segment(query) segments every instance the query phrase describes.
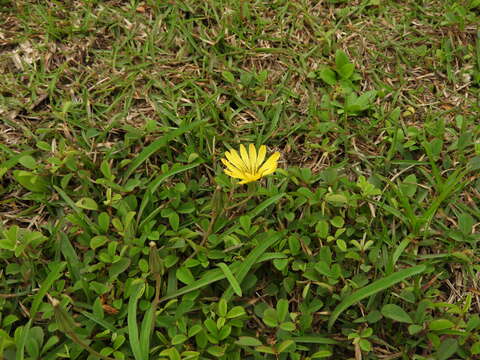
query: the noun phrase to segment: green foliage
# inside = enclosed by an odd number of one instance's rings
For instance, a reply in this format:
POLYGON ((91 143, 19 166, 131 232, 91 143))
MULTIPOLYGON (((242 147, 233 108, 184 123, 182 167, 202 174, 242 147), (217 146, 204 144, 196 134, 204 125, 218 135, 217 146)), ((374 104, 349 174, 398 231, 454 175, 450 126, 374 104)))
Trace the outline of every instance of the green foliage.
POLYGON ((478 314, 480 151, 479 103, 480 65, 479 0, 418 2, 328 0, 321 3, 304 1, 143 1, 33 2, 0 0, 0 288, 0 359, 114 359, 118 360, 283 359, 474 359, 480 356, 480 318, 478 314), (276 172, 256 183, 240 186, 222 171, 223 152, 241 143, 263 144, 282 155, 276 172))

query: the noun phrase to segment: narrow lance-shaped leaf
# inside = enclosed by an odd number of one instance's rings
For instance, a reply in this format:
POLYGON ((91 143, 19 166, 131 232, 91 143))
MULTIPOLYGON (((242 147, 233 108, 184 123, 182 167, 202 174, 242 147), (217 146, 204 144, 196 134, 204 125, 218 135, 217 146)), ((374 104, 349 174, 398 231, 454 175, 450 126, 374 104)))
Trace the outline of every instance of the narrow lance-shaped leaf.
POLYGON ((363 299, 373 295, 394 285, 399 282, 403 281, 407 278, 425 271, 426 267, 425 265, 418 265, 416 266, 401 270, 383 278, 379 279, 368 285, 356 291, 344 299, 334 310, 331 314, 328 324, 328 329, 330 330, 340 314, 348 308, 363 299))

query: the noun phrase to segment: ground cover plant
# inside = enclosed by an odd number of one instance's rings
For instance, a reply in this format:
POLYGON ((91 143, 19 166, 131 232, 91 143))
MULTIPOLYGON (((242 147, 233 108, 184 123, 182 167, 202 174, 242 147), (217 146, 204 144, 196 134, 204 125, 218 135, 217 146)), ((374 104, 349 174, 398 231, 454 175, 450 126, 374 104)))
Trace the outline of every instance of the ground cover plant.
POLYGON ((60 1, 0 0, 0 359, 170 359, 474 359, 480 357, 480 289, 479 285, 480 159, 479 89, 480 85, 480 2, 476 0, 354 0, 310 0, 60 1), (273 161, 253 175, 238 174, 220 160, 243 145, 279 162, 275 172, 273 161))

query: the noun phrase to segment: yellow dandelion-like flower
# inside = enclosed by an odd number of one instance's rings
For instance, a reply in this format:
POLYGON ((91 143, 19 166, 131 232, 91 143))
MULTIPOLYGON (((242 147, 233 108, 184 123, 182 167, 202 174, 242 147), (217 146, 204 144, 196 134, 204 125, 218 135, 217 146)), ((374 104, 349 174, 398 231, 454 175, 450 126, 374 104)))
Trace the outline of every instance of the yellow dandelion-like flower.
POLYGON ((258 152, 253 144, 249 144, 248 148, 248 152, 244 145, 240 145, 240 154, 235 150, 226 151, 225 155, 226 159, 222 158, 221 161, 226 166, 225 173, 231 177, 241 179, 240 184, 244 184, 258 180, 262 177, 273 173, 277 168, 277 163, 280 156, 280 152, 276 152, 272 155, 264 162, 266 154, 266 146, 264 145, 260 146, 258 152))

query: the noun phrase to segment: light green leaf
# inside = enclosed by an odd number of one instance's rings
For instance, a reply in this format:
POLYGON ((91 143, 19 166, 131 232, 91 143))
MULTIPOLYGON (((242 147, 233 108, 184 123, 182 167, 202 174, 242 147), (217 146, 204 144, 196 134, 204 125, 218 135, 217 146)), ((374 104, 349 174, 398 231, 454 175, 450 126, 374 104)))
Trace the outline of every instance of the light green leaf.
POLYGON ((257 338, 245 336, 241 336, 235 343, 238 345, 245 346, 258 346, 262 345, 262 341, 261 343, 257 338))
POLYGON ((98 210, 98 206, 95 200, 91 198, 86 197, 82 197, 84 198, 79 199, 75 204, 80 208, 88 210, 98 210))
POLYGON ((408 323, 412 323, 413 322, 409 314, 404 311, 400 306, 393 304, 387 304, 382 307, 381 312, 384 317, 394 320, 398 322, 408 323))
POLYGON ((242 291, 240 286, 237 280, 234 276, 229 267, 224 263, 220 263, 216 265, 223 271, 223 272, 226 278, 229 282, 230 284, 237 296, 242 296, 242 291))
POLYGON ((193 276, 193 275, 189 269, 183 266, 176 270, 176 275, 178 279, 179 280, 184 283, 188 285, 189 285, 196 281, 195 280, 193 276))
POLYGON ((93 249, 95 249, 102 246, 103 245, 108 241, 108 237, 106 236, 99 235, 92 238, 91 237, 90 243, 90 247, 93 249))
POLYGON ((286 340, 285 340, 278 345, 277 346, 277 352, 280 353, 286 352, 289 348, 293 348, 295 346, 295 342, 293 340, 289 339, 288 339, 286 340))
POLYGON ((429 329, 435 331, 439 331, 453 328, 454 327, 454 323, 451 321, 447 319, 434 319, 436 320, 432 320, 429 325, 429 329))
POLYGON ((42 177, 31 172, 26 171, 22 170, 13 170, 13 176, 18 183, 28 190, 34 192, 43 193, 48 191, 48 182, 45 177, 42 177))
POLYGON ((321 68, 318 74, 321 80, 325 82, 327 84, 331 86, 333 86, 335 85, 337 81, 335 72, 331 69, 327 67, 321 68))
POLYGON ((137 305, 138 301, 143 294, 145 287, 143 280, 137 279, 130 285, 134 288, 130 292, 130 296, 128 306, 127 319, 127 323, 128 333, 131 349, 136 360, 148 360, 148 354, 143 353, 139 338, 139 333, 137 321, 137 305))

